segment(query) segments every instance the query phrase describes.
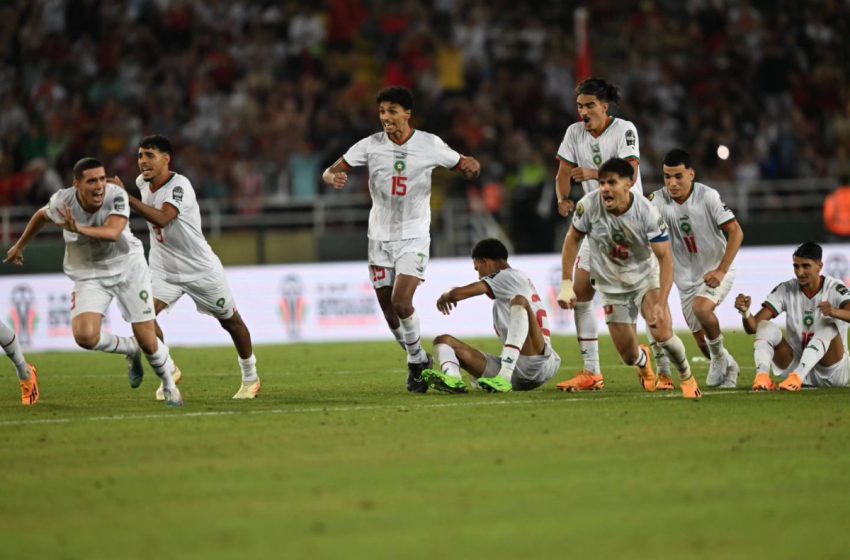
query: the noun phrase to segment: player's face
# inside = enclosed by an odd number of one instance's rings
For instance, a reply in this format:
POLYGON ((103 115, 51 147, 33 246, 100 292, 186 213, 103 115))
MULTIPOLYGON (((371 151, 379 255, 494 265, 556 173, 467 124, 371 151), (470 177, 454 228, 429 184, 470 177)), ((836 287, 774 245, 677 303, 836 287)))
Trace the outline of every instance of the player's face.
POLYGON ((795 276, 799 285, 803 288, 813 288, 817 287, 823 264, 822 261, 797 257, 793 257, 793 265, 795 276))
POLYGON ((168 173, 170 159, 169 155, 152 148, 139 148, 138 155, 138 166, 144 180, 150 182, 155 182, 164 175, 168 173))
POLYGON ((694 170, 688 168, 683 164, 676 166, 663 166, 663 174, 665 185, 672 199, 678 202, 682 202, 689 197, 695 176, 694 170))
POLYGON ((405 133, 409 128, 409 120, 411 116, 411 111, 403 108, 401 105, 385 101, 379 104, 379 117, 384 130, 388 135, 393 136, 399 133, 405 133))
POLYGON ((490 275, 497 271, 497 262, 487 259, 473 259, 474 270, 478 273, 480 279, 490 275))
POLYGON ((607 211, 618 213, 625 211, 628 207, 630 202, 630 191, 633 181, 626 177, 622 177, 615 173, 608 173, 599 177, 599 188, 603 203, 607 211))
POLYGON ((608 118, 608 104, 599 100, 595 95, 580 94, 577 98, 577 106, 580 119, 584 122, 585 129, 592 132, 597 132, 602 130, 606 125, 608 118))
POLYGON ((74 184, 83 207, 87 210, 97 210, 102 206, 105 198, 106 176, 104 167, 99 167, 85 170, 80 179, 75 179, 74 184))

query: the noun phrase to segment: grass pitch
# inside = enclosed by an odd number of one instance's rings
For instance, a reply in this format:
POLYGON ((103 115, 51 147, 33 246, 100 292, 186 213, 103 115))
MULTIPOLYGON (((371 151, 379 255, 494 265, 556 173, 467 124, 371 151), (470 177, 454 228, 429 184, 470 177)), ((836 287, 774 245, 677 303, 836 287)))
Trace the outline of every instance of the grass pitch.
MULTIPOLYGON (((609 339, 603 339, 601 351, 607 386, 603 392, 569 395, 553 389, 579 365, 575 339, 555 340, 565 364, 556 380, 537 391, 504 395, 409 395, 404 391, 404 357, 394 343, 281 346, 256 349, 264 390, 255 402, 231 401, 240 379, 233 349, 175 349, 173 354, 184 372, 185 409, 169 410, 152 400, 157 378, 150 372, 140 390, 128 389, 123 358, 93 353, 53 353, 28 356, 40 369, 42 400, 35 408, 23 408, 11 366, 0 379, 0 548, 3 558, 579 558, 847 558, 850 552, 847 524, 850 507, 850 390, 823 390, 792 394, 752 394, 747 391, 711 391, 697 404, 672 395, 642 393, 633 370, 620 365, 609 339)), ((731 334, 726 343, 744 369, 739 386, 747 388, 753 379, 750 337, 731 334)), ((693 371, 704 381, 707 363, 696 363, 693 371)), ((497 354, 495 339, 480 344, 497 354)))

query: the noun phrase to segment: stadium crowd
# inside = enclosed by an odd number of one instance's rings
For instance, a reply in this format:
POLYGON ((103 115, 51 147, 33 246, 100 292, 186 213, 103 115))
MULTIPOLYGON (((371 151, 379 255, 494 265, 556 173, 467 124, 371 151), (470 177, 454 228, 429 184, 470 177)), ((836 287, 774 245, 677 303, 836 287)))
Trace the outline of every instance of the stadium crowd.
MULTIPOLYGON (((489 1, 435 0, 429 3, 346 0, 314 2, 143 0, 21 0, 0 5, 0 76, 0 204, 40 204, 68 182, 71 165, 84 154, 96 155, 126 181, 136 176, 136 147, 143 136, 157 131, 175 140, 180 171, 193 179, 200 197, 232 203, 245 213, 259 213, 268 202, 309 201, 322 191, 320 172, 352 142, 378 128, 374 96, 379 88, 392 83, 410 87, 416 93, 415 126, 436 132, 459 151, 477 156, 483 166, 479 185, 454 188, 438 181, 435 199, 484 192, 486 205, 512 229, 518 252, 535 251, 533 231, 525 239, 516 224, 538 222, 528 217, 554 218, 555 152, 567 126, 575 121, 573 11, 571 3, 489 1)), ((782 1, 782 10, 769 0, 606 0, 588 7, 594 73, 621 86, 624 102, 614 111, 635 123, 641 136, 642 174, 649 190, 659 186, 660 158, 674 146, 688 147, 700 172, 712 179, 835 177, 850 173, 850 101, 847 79, 849 3, 836 0, 782 1), (714 153, 719 144, 730 146, 732 157, 723 162, 714 153)), ((365 175, 353 186, 365 190, 365 175)))

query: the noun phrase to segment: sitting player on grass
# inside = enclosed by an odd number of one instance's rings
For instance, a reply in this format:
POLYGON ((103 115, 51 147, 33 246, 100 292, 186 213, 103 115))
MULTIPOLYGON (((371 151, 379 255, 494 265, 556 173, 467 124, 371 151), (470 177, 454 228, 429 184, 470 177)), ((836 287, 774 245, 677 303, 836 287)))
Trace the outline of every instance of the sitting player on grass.
POLYGON ((815 243, 807 242, 799 246, 793 254, 794 279, 781 283, 772 290, 755 316, 750 313, 751 298, 743 293, 736 296, 735 307, 743 316, 743 326, 747 333, 755 334, 754 351, 756 375, 752 390, 757 391, 783 390, 788 391, 799 391, 805 386, 847 387, 848 383, 848 370, 847 335, 850 318, 850 292, 840 281, 822 275, 822 248, 815 243), (784 311, 786 315, 787 340, 778 326, 771 321, 784 311), (776 387, 770 376, 771 368, 784 380, 776 387))
POLYGON ((497 335, 504 345, 501 357, 484 353, 447 334, 434 338, 434 352, 442 370, 429 369, 423 370, 423 379, 435 390, 453 393, 467 392, 467 387, 460 374, 461 367, 476 379, 482 388, 490 392, 508 392, 514 390, 531 390, 542 385, 556 374, 562 361, 551 345, 547 313, 530 279, 522 272, 509 266, 507 248, 497 239, 485 239, 476 244, 472 252, 473 266, 480 280, 462 287, 455 287, 441 295, 437 302, 438 309, 447 316, 460 300, 487 294, 493 301, 493 322, 497 335))

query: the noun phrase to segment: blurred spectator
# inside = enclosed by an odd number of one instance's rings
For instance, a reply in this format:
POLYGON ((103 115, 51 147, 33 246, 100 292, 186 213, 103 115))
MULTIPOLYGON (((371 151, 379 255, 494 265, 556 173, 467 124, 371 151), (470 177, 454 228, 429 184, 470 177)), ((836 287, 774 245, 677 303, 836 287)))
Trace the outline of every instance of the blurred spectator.
POLYGON ((843 177, 839 187, 826 197, 823 208, 823 214, 824 224, 827 230, 834 236, 845 239, 850 237, 850 178, 843 177))

